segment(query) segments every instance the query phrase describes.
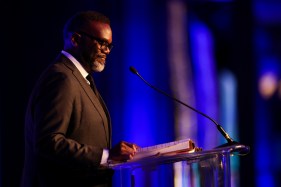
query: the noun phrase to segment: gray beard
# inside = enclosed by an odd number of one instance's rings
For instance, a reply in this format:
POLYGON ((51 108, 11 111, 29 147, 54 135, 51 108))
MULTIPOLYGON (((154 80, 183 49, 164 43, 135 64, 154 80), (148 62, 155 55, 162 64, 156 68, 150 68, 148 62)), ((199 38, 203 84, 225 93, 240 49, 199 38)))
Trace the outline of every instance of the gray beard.
POLYGON ((96 72, 102 72, 104 70, 105 66, 105 65, 96 61, 95 61, 92 69, 96 72))

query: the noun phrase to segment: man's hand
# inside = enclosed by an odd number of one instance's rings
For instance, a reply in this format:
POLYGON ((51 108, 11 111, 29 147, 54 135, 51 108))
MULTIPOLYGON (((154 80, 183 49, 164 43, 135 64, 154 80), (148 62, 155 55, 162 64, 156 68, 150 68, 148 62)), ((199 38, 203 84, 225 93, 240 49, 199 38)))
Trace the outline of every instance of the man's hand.
POLYGON ((109 160, 114 161, 126 161, 132 159, 135 154, 136 154, 137 150, 139 147, 135 144, 130 143, 123 141, 122 141, 115 145, 109 152, 109 160))

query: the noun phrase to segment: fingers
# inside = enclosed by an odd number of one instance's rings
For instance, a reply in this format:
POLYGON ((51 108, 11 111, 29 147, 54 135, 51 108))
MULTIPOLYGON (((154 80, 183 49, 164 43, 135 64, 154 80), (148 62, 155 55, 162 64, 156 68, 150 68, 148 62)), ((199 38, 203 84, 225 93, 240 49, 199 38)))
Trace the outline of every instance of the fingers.
POLYGON ((133 149, 136 151, 138 151, 138 149, 142 148, 138 146, 139 145, 133 144, 133 149))
POLYGON ((121 142, 121 154, 124 155, 128 155, 130 159, 131 158, 135 155, 135 154, 137 151, 137 146, 136 148, 135 144, 133 144, 126 142, 122 141, 124 142, 121 142))
POLYGON ((110 152, 110 158, 111 160, 122 161, 133 159, 133 158, 137 151, 140 147, 135 144, 130 143, 123 141, 121 141, 121 142, 112 148, 110 152))
POLYGON ((135 144, 131 143, 129 143, 124 141, 122 142, 126 145, 124 146, 127 146, 133 150, 134 152, 138 152, 137 151, 140 147, 135 144))

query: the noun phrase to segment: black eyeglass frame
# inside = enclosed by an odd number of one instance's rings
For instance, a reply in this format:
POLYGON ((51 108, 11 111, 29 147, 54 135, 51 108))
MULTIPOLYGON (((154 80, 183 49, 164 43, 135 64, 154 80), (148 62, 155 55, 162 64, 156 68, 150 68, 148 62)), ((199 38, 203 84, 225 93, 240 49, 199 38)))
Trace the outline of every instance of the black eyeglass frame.
POLYGON ((109 51, 111 51, 113 47, 113 46, 112 42, 110 45, 108 42, 101 39, 97 37, 91 35, 83 31, 77 31, 79 32, 75 32, 81 35, 84 35, 90 38, 91 40, 95 40, 96 41, 100 44, 101 48, 105 47, 109 49, 109 51))

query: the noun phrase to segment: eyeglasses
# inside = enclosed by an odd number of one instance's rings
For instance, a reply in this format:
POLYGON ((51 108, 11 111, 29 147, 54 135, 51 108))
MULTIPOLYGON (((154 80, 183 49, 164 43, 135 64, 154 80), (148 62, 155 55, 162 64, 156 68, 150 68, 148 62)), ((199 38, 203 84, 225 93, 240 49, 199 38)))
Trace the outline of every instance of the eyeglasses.
POLYGON ((113 46, 112 42, 110 45, 108 42, 101 39, 97 37, 91 35, 85 32, 81 31, 80 31, 76 33, 83 35, 84 35, 88 37, 92 40, 94 40, 98 42, 101 47, 102 50, 106 50, 108 48, 110 52, 112 50, 113 46))

